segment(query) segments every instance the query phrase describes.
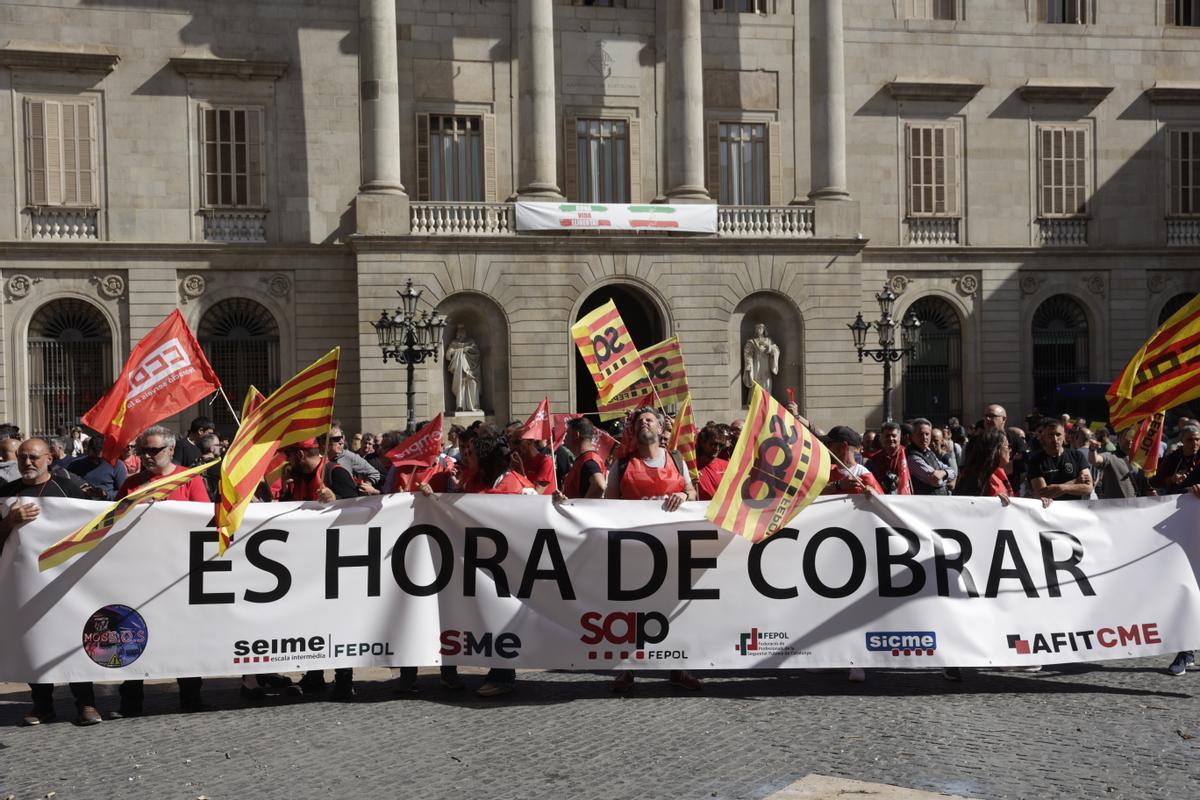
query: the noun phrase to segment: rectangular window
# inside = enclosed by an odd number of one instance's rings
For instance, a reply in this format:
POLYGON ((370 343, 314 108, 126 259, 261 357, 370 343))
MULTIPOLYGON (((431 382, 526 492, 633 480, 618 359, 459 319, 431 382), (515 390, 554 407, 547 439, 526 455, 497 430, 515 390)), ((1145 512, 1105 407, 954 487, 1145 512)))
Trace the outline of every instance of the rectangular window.
POLYGON ((262 109, 256 108, 221 107, 201 107, 199 113, 200 122, 201 208, 261 208, 264 204, 264 166, 262 109))
POLYGON ((1055 24, 1092 24, 1094 21, 1090 12, 1091 0, 1039 0, 1039 17, 1038 21, 1055 24))
POLYGON ((713 0, 712 8, 716 11, 726 11, 734 13, 755 13, 764 15, 768 14, 768 7, 770 0, 713 0))
POLYGON ((31 206, 48 206, 90 208, 98 206, 99 189, 98 185, 96 105, 88 100, 26 99, 25 146, 27 173, 27 204, 31 206))
POLYGON ((960 20, 959 6, 960 0, 905 0, 907 8, 907 17, 913 19, 950 20, 960 20))
POLYGON ((1200 0, 1165 0, 1166 6, 1166 25, 1171 26, 1178 26, 1189 27, 1200 26, 1200 0))
POLYGON ((629 203, 629 176, 628 171, 629 149, 628 124, 622 120, 611 120, 578 118, 576 122, 577 182, 578 200, 585 202, 598 202, 629 203))
POLYGON ((1168 180, 1169 202, 1168 213, 1172 216, 1200 216, 1200 129, 1175 129, 1167 131, 1168 155, 1168 180))
POLYGON ((960 217, 960 150, 957 126, 942 124, 914 124, 906 125, 906 160, 908 208, 908 216, 933 216, 960 217))
POLYGON ((1078 217, 1087 215, 1090 190, 1090 157, 1088 141, 1089 133, 1087 127, 1073 126, 1039 126, 1037 130, 1038 165, 1039 216, 1044 218, 1053 217, 1078 217))
POLYGON ((768 187, 767 123, 721 122, 717 124, 717 142, 719 165, 719 203, 725 205, 765 205, 769 203, 768 187))
POLYGON ((485 198, 484 175, 484 147, 481 116, 477 116, 429 114, 428 147, 429 199, 435 201, 466 202, 482 202, 485 198))

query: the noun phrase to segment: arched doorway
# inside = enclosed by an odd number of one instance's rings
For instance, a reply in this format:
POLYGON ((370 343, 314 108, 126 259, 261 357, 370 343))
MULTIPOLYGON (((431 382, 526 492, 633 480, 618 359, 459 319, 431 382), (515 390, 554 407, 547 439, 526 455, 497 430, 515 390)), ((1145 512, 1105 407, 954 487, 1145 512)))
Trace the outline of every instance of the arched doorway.
POLYGON ((957 312, 949 302, 936 296, 926 296, 915 301, 908 309, 921 321, 919 344, 915 353, 903 360, 904 414, 905 419, 927 418, 936 425, 944 425, 950 416, 963 417, 961 321, 957 312))
POLYGON ((1174 314, 1180 310, 1196 296, 1194 293, 1181 293, 1172 297, 1164 306, 1159 315, 1157 325, 1160 327, 1174 314))
POLYGON ((1034 406, 1045 414, 1058 413, 1053 407, 1055 387, 1064 383, 1087 382, 1089 378, 1089 329, 1085 309, 1076 299, 1064 294, 1057 294, 1044 301, 1035 311, 1032 322, 1032 349, 1034 406))
MULTIPOLYGON (((219 379, 231 403, 239 410, 250 385, 254 386, 266 396, 280 385, 279 331, 276 319, 263 305, 246 298, 231 298, 219 302, 205 312, 198 328, 198 341, 219 379)), ((211 412, 205 403, 196 413, 212 416, 220 435, 232 435, 237 423, 223 401, 212 404, 211 412)))
POLYGON ((99 399, 112 383, 112 331, 105 317, 95 306, 79 299, 62 299, 49 302, 38 309, 30 321, 28 337, 29 353, 29 384, 32 434, 40 436, 55 435, 75 424, 99 399))
MULTIPOLYGON (((662 314, 657 306, 645 292, 628 284, 614 283, 599 287, 587 297, 579 308, 575 321, 609 301, 613 301, 625 324, 635 345, 640 349, 661 341, 667 337, 667 329, 662 314)), ((573 346, 575 362, 575 411, 585 413, 597 410, 598 394, 592 377, 577 348, 573 346)))

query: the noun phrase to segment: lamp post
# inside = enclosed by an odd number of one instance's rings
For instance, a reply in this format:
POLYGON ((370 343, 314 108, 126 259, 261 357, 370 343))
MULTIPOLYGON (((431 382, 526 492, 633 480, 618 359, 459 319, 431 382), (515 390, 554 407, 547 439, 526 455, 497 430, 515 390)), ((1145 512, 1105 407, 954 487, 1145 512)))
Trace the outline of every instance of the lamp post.
POLYGON ((444 331, 450 319, 436 310, 431 313, 425 310, 417 311, 417 305, 422 293, 421 289, 414 289, 412 280, 408 279, 404 290, 397 290, 401 303, 390 316, 386 310, 382 311, 379 319, 371 324, 376 330, 385 365, 390 359, 407 366, 407 421, 406 430, 409 435, 415 432, 414 398, 415 394, 415 365, 422 363, 431 356, 436 363, 444 331))
POLYGON ((907 355, 913 355, 919 342, 920 321, 910 310, 901 324, 901 344, 898 348, 895 341, 897 324, 891 315, 897 297, 885 283, 883 291, 875 295, 881 312, 880 319, 872 323, 865 321, 860 311, 854 322, 846 327, 851 329, 860 364, 866 355, 883 365, 883 414, 885 422, 891 420, 891 365, 907 355), (873 324, 878 333, 879 348, 866 348, 866 339, 873 324))

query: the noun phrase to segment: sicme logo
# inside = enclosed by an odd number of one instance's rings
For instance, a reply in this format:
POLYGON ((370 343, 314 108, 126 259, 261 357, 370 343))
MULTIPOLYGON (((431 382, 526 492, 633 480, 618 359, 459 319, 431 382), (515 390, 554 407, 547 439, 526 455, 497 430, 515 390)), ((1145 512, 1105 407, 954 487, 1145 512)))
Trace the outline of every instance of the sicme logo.
POLYGON ((739 636, 739 641, 734 648, 743 656, 773 654, 796 654, 795 650, 788 645, 789 635, 786 631, 763 631, 753 626, 749 632, 742 632, 739 636))
POLYGON ((884 631, 884 632, 866 632, 866 649, 871 652, 891 652, 892 657, 907 656, 932 656, 937 648, 937 642, 936 631, 884 631))
POLYGON ((167 380, 173 375, 182 371, 191 366, 190 358, 178 338, 173 338, 149 354, 130 375, 127 399, 132 403, 151 388, 167 380))
POLYGON ((588 651, 589 660, 630 660, 653 660, 687 659, 686 651, 680 650, 647 650, 646 646, 660 643, 666 639, 670 628, 668 618, 659 612, 613 612, 606 615, 598 611, 589 611, 582 615, 580 622, 584 632, 579 641, 590 646, 609 645, 612 649, 600 649, 588 651))
POLYGON ((1027 638, 1019 634, 1010 634, 1006 636, 1009 649, 1015 650, 1017 654, 1026 655, 1043 653, 1076 652, 1098 649, 1162 644, 1158 623, 1139 623, 1127 627, 1120 625, 1089 630, 1037 633, 1027 638))

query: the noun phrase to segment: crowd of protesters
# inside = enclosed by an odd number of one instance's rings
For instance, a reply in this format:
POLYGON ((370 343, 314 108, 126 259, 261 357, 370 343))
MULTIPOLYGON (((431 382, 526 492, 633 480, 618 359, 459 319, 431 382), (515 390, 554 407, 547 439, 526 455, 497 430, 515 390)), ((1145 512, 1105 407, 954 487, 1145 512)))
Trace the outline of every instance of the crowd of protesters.
MULTIPOLYGON (((743 423, 708 422, 696 434, 696 479, 692 477, 680 453, 669 448, 672 420, 656 408, 644 407, 604 427, 618 445, 601 453, 599 426, 583 415, 569 419, 561 444, 529 438, 520 420, 501 428, 489 422, 449 427, 442 451, 431 464, 391 463, 386 454, 409 437, 405 431, 347 434, 336 421, 325 436, 286 447, 284 468, 259 488, 258 501, 328 501, 397 492, 509 494, 553 494, 557 502, 580 498, 657 499, 671 512, 688 500, 710 500, 719 487, 743 423)), ((1200 498, 1200 423, 1182 416, 1163 444, 1158 471, 1149 478, 1131 460, 1132 430, 1113 432, 1079 418, 1030 416, 1023 427, 1010 425, 1005 408, 992 404, 971 428, 952 416, 943 427, 921 418, 886 423, 862 434, 843 424, 824 430, 800 416, 795 404, 788 410, 809 426, 835 457, 825 494, 899 494, 994 497, 1006 505, 1013 496, 1039 499, 1045 507, 1056 501, 1121 498, 1190 492, 1200 498)), ((0 497, 65 497, 116 500, 152 479, 220 457, 226 446, 209 418, 197 417, 182 437, 159 425, 144 431, 115 465, 102 459, 103 439, 75 428, 51 438, 24 438, 14 425, 0 426, 0 497)), ((314 669, 295 682, 283 675, 244 676, 241 692, 252 700, 276 690, 288 694, 320 694, 327 689, 324 671, 314 669)), ((216 469, 179 487, 168 499, 213 502, 218 498, 216 469)), ((482 697, 495 697, 513 692, 517 675, 512 668, 493 668, 476 691, 482 697)), ((33 707, 21 723, 34 726, 54 718, 51 684, 34 684, 33 707)), ((80 726, 100 723, 91 683, 71 683, 80 726)), ((18 500, 0 518, 0 545, 15 527, 37 517, 38 506, 18 500)), ((120 688, 120 707, 110 719, 142 714, 142 682, 128 680, 120 688)), ((203 709, 200 678, 180 678, 180 705, 186 712, 203 709)), ((336 669, 332 698, 354 700, 353 670, 336 669)), ((417 668, 401 666, 394 690, 401 694, 416 692, 417 668)), ((670 682, 688 691, 702 688, 700 678, 681 670, 669 673, 670 682)), ((1193 652, 1181 652, 1167 670, 1181 676, 1195 663, 1193 652)), ((440 679, 446 689, 465 688, 454 666, 443 666, 440 679)), ((613 680, 612 690, 624 693, 633 687, 633 673, 623 670, 613 680)), ((949 680, 961 680, 961 671, 951 668, 944 672, 949 680)), ((850 681, 865 680, 864 670, 851 669, 850 681)))

